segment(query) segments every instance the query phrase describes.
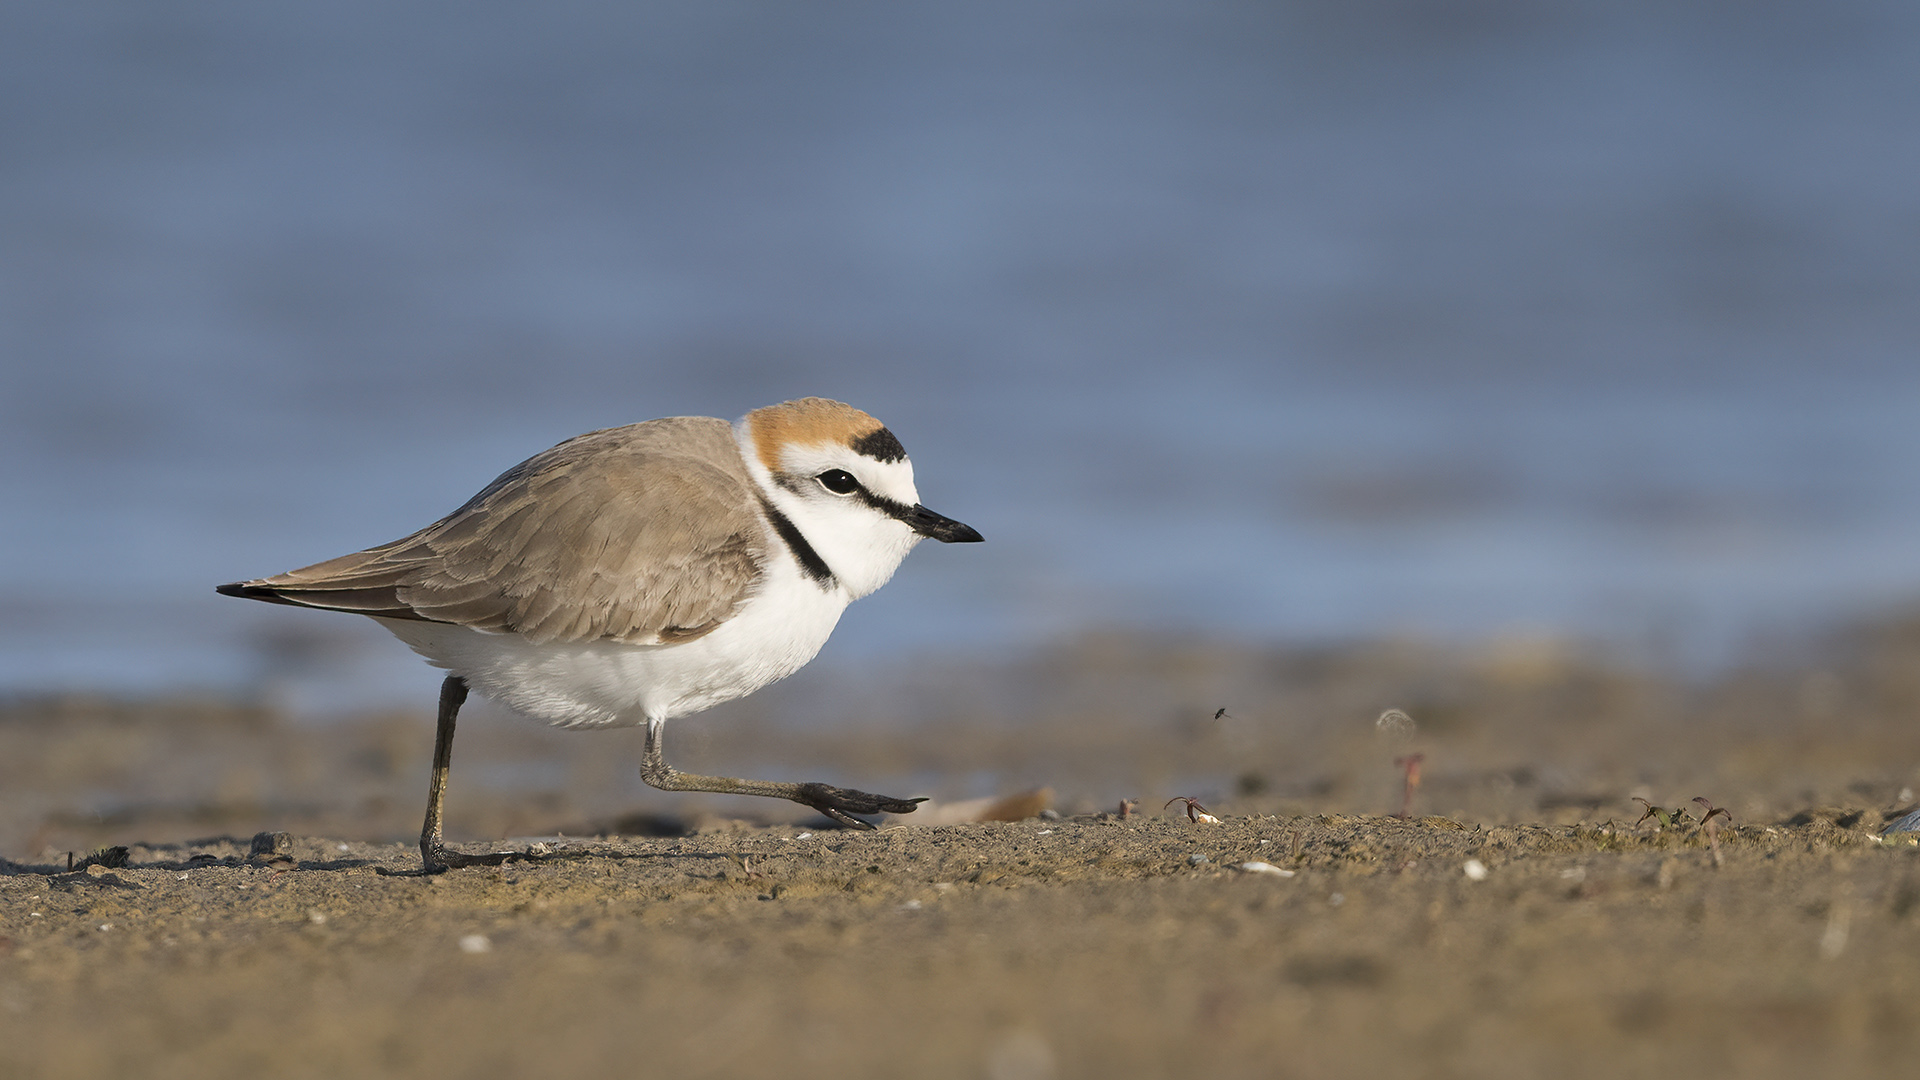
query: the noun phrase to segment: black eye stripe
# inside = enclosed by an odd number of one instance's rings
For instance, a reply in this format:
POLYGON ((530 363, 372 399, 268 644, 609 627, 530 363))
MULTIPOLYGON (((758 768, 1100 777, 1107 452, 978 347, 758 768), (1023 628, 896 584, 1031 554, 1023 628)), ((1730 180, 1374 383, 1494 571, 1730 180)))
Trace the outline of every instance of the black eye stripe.
POLYGON ((858 493, 862 502, 884 515, 900 520, 904 520, 913 514, 916 508, 863 489, 858 493))
POLYGON ((855 498, 884 515, 903 520, 912 515, 916 508, 875 492, 861 485, 858 480, 845 470, 830 469, 814 475, 783 473, 775 473, 775 482, 782 488, 804 497, 814 484, 843 497, 855 498), (843 476, 852 486, 843 492, 836 492, 828 484, 828 478, 836 475, 843 476))

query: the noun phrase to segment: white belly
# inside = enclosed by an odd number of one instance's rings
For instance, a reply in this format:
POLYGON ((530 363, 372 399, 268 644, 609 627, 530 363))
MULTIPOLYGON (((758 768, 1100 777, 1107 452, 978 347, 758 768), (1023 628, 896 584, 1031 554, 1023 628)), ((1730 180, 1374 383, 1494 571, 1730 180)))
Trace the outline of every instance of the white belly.
POLYGON ((766 588, 715 631, 693 641, 668 645, 632 645, 606 641, 537 644, 515 634, 485 632, 446 623, 375 618, 433 664, 465 679, 471 688, 522 714, 564 727, 630 726, 687 715, 747 694, 796 671, 812 659, 827 640, 850 598, 841 587, 825 590, 779 564, 766 588))

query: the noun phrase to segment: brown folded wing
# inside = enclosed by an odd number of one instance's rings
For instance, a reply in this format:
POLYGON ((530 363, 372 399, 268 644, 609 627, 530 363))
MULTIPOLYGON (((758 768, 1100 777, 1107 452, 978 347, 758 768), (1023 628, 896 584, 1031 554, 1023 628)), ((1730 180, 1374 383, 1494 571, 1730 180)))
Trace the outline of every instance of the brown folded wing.
POLYGON ((765 543, 756 490, 725 421, 706 418, 672 418, 579 435, 505 473, 453 514, 401 540, 275 576, 221 588, 228 594, 376 616, 437 621, 521 635, 538 642, 609 640, 639 644, 690 640, 711 631, 731 616, 759 578, 765 543))

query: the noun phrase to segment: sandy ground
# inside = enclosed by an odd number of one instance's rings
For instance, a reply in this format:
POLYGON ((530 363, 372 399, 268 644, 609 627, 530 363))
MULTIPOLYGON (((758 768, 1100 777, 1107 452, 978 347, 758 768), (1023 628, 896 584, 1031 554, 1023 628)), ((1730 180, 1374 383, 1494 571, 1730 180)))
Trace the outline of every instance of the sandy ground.
POLYGON ((427 713, 301 723, 254 704, 24 700, 0 714, 0 1075, 25 1077, 750 1075, 1041 1078, 1095 1076, 1907 1076, 1920 1049, 1920 847, 1880 834, 1920 787, 1920 623, 1892 621, 1807 645, 1705 684, 1642 674, 1550 640, 1451 652, 1401 643, 1283 654, 1216 644, 1090 640, 1021 662, 916 677, 854 702, 805 681, 679 728, 669 753, 683 768, 843 783, 937 800, 875 833, 834 830, 799 807, 648 792, 633 775, 638 733, 558 733, 477 712, 455 752, 451 838, 526 853, 507 865, 420 876, 414 846, 431 734, 427 713), (968 800, 1045 787, 1054 811, 1019 821, 929 824, 965 815, 968 800), (1411 753, 1424 755, 1410 819, 1395 818, 1411 753), (1196 796, 1221 822, 1189 821, 1175 795, 1196 796), (1413 730, 1375 722, 1388 707, 1413 717, 1413 730), (1697 795, 1729 810, 1703 828, 1697 795))

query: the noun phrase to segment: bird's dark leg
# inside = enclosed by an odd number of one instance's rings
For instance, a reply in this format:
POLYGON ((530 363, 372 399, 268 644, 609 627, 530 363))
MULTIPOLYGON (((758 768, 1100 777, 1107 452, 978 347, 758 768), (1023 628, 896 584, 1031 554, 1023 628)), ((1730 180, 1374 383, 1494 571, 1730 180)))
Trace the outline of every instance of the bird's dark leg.
POLYGON ((924 798, 900 799, 817 783, 784 783, 681 773, 663 760, 663 720, 649 720, 646 745, 641 771, 643 780, 650 786, 666 791, 696 791, 781 798, 804 804, 840 823, 857 829, 873 829, 874 825, 851 815, 888 813, 903 814, 912 812, 924 798))
POLYGON ((456 675, 449 675, 443 682, 438 708, 436 737, 428 801, 420 842, 425 873, 436 873, 447 869, 479 865, 499 865, 508 859, 520 857, 518 852, 500 852, 483 855, 470 855, 448 850, 442 842, 442 810, 450 765, 452 745, 458 711, 467 698, 468 689, 463 679, 456 675))

